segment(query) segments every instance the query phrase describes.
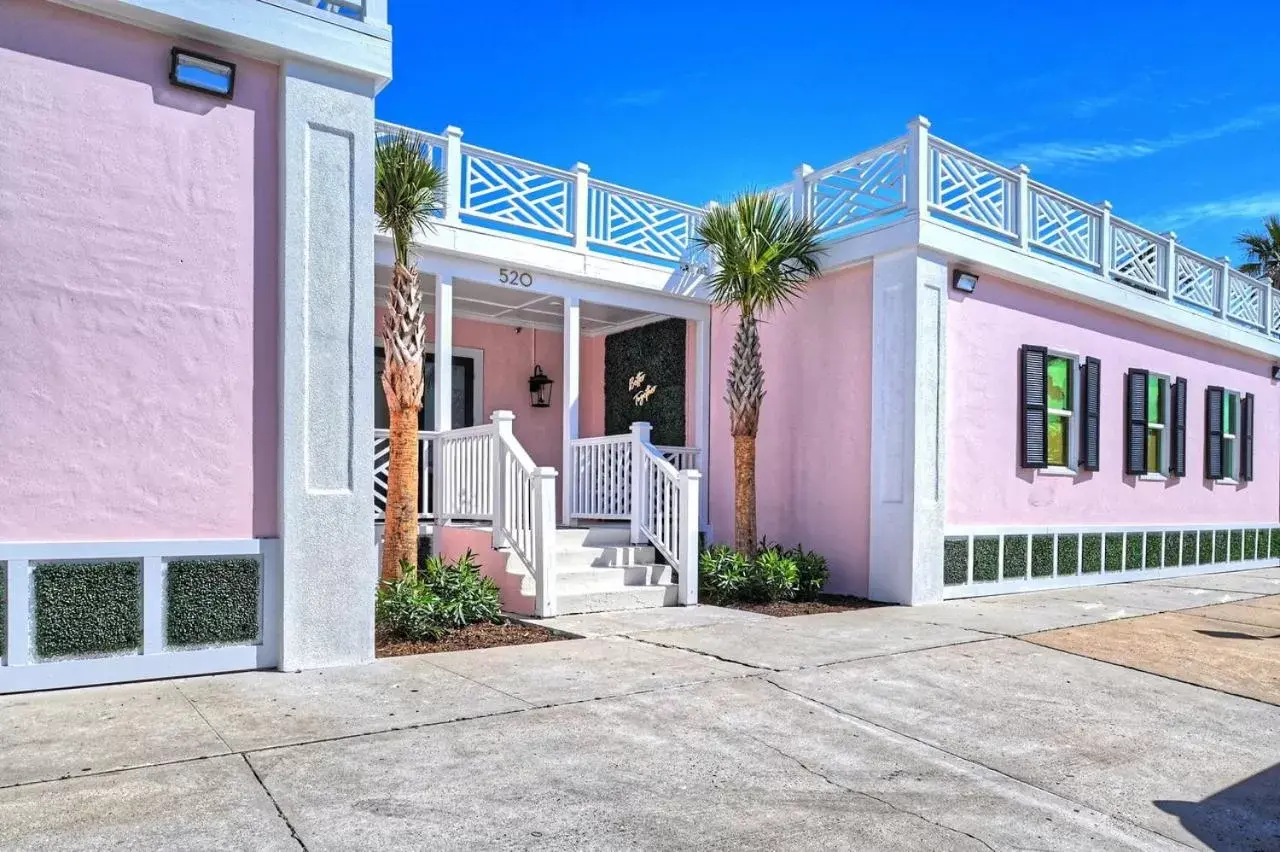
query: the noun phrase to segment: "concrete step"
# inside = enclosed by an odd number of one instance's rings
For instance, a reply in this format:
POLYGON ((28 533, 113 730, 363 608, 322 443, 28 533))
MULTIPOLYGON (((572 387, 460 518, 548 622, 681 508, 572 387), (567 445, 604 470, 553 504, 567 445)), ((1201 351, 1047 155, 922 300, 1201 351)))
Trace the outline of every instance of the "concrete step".
POLYGON ((566 568, 611 567, 652 564, 657 561, 655 549, 649 546, 628 546, 588 547, 570 547, 556 549, 554 556, 556 566, 566 568))
POLYGON ((672 606, 677 605, 677 590, 674 584, 646 586, 630 586, 616 590, 557 595, 557 613, 562 615, 672 606))
MULTIPOLYGON (((566 570, 559 566, 556 571, 556 582, 557 594, 574 594, 601 591, 621 590, 632 587, 667 584, 673 581, 671 566, 658 564, 628 566, 572 568, 566 570)), ((532 577, 525 572, 520 571, 522 594, 533 595, 537 591, 532 577)))
POLYGON ((556 549, 570 549, 576 547, 592 547, 625 546, 630 545, 630 524, 593 524, 576 527, 565 527, 556 529, 556 549))

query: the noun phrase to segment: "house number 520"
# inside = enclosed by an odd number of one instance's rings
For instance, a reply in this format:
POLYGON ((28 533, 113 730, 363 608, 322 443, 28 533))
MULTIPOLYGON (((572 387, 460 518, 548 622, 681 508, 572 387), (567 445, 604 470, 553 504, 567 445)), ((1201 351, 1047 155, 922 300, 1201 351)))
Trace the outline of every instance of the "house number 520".
POLYGON ((508 284, 514 286, 530 287, 533 279, 530 273, 508 268, 500 268, 499 273, 499 278, 502 283, 508 284))

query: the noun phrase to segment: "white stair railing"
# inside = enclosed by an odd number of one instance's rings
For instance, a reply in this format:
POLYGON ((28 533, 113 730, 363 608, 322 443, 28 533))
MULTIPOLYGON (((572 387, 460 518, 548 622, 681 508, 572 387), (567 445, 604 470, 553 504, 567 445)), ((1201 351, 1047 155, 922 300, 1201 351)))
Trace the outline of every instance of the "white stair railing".
MULTIPOLYGON (((632 502, 632 485, 633 435, 627 434, 593 438, 575 439, 571 442, 570 464, 564 478, 566 487, 570 489, 570 517, 574 519, 609 520, 627 520, 631 518, 632 502)), ((696 469, 701 451, 694 447, 656 446, 656 452, 678 470, 696 469)))
POLYGON ((700 473, 696 470, 678 470, 650 443, 651 425, 643 422, 631 425, 632 453, 631 540, 636 544, 647 539, 675 568, 678 574, 677 601, 682 605, 697 604, 697 589, 700 473))
POLYGON ((509 411, 495 411, 491 417, 494 434, 494 454, 497 463, 492 467, 493 544, 495 548, 506 547, 521 562, 535 581, 535 615, 545 618, 556 615, 555 577, 552 552, 555 540, 556 472, 554 468, 537 466, 513 435, 514 415, 509 411))
POLYGON ((433 505, 437 519, 444 522, 456 519, 479 520, 491 520, 493 516, 494 461, 498 430, 495 422, 437 433, 435 440, 435 499, 433 505))

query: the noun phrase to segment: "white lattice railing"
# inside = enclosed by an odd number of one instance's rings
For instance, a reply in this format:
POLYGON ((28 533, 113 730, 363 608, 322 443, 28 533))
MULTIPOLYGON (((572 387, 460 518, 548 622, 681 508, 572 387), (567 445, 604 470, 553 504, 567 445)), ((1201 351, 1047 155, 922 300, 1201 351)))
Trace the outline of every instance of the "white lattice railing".
MULTIPOLYGON (((371 20, 375 16, 371 14, 373 3, 368 0, 297 0, 305 5, 343 17, 359 21, 371 20)), ((381 0, 381 6, 385 7, 386 0, 381 0)))
MULTIPOLYGON (((374 429, 374 507, 375 523, 385 522, 385 515, 390 455, 390 431, 385 429, 374 429)), ((419 463, 418 512, 420 521, 432 517, 431 504, 430 472, 432 467, 432 446, 435 433, 428 431, 418 431, 419 451, 419 463)))
POLYGON ((928 201, 930 209, 1003 235, 1016 236, 1018 232, 1018 174, 940 140, 931 140, 929 148, 929 164, 928 201))
POLYGON ((588 185, 587 239, 592 244, 667 261, 678 261, 687 254, 701 212, 696 208, 591 179, 588 185))
MULTIPOLYGON (((577 519, 629 519, 632 511, 632 468, 635 452, 635 438, 630 434, 577 439, 571 442, 570 464, 564 479, 571 492, 570 517, 577 519)), ((699 450, 693 447, 659 446, 654 448, 660 456, 677 470, 693 470, 698 468, 699 450)))
POLYGON ((832 233, 903 210, 906 205, 906 165, 907 145, 905 137, 890 142, 882 146, 811 174, 805 180, 805 197, 806 209, 824 233, 832 233))
POLYGON ((1037 185, 1029 187, 1031 212, 1029 222, 1029 243, 1036 248, 1095 269, 1101 269, 1103 247, 1100 239, 1101 225, 1104 213, 1102 208, 1083 203, 1048 188, 1037 185))

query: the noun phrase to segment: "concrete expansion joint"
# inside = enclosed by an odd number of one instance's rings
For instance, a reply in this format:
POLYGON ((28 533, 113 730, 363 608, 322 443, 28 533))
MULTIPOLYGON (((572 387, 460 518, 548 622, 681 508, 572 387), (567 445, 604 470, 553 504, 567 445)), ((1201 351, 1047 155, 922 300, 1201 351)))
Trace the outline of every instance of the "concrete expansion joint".
POLYGON ((655 640, 634 635, 629 635, 622 638, 641 643, 703 656, 723 662, 755 670, 760 673, 770 673, 784 670, 744 662, 715 654, 707 651, 671 644, 666 644, 655 640))
POLYGON ((253 775, 257 783, 272 804, 278 816, 289 830, 291 836, 301 849, 306 852, 307 848, 294 827, 249 759, 249 755, 242 752, 241 756, 245 764, 253 775))

